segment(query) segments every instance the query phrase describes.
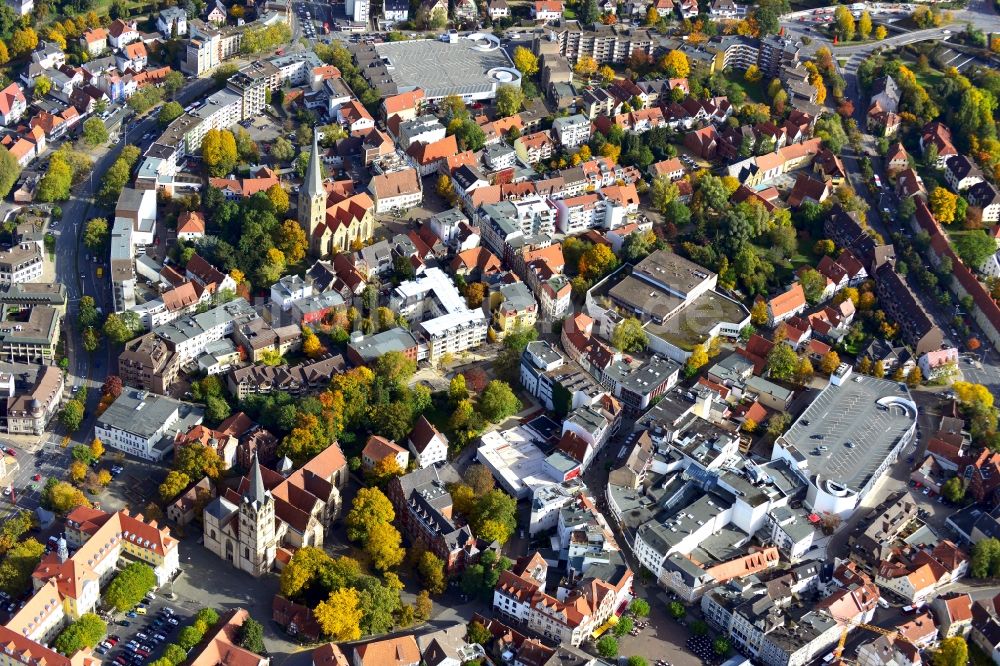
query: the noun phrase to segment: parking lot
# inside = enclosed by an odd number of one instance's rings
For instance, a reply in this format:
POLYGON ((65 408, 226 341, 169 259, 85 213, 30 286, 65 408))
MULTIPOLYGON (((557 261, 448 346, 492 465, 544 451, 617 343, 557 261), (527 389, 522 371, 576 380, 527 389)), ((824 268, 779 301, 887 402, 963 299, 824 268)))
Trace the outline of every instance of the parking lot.
POLYGON ((98 646, 94 651, 109 663, 115 663, 121 666, 138 666, 157 659, 162 653, 166 645, 171 643, 175 640, 178 630, 189 622, 195 613, 157 595, 155 598, 141 604, 133 611, 116 614, 108 624, 109 639, 98 646))

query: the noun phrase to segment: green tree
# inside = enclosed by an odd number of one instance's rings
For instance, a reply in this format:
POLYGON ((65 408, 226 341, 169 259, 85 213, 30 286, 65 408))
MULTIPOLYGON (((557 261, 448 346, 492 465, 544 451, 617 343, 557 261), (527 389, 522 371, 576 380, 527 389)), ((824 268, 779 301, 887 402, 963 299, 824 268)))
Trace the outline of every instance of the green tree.
POLYGON ((48 169, 39 182, 37 193, 38 200, 43 202, 64 201, 69 198, 70 188, 73 181, 73 169, 67 161, 57 153, 50 159, 48 169))
POLYGON ((850 10, 845 6, 842 5, 837 7, 834 13, 835 31, 841 41, 849 41, 854 39, 856 29, 855 20, 850 10))
POLYGON ((470 522, 476 535, 489 541, 496 540, 502 544, 506 542, 516 529, 516 500, 500 490, 494 490, 478 498, 470 522))
POLYGON ((173 465, 174 469, 187 475, 189 479, 199 479, 206 475, 212 479, 218 479, 221 475, 223 463, 215 448, 197 443, 184 445, 175 451, 173 465))
POLYGON ((291 142, 284 137, 278 137, 271 146, 270 155, 276 160, 280 162, 290 162, 295 156, 295 149, 291 142))
POLYGON ((6 197, 13 187, 20 175, 21 169, 16 160, 5 147, 0 147, 0 197, 6 197))
POLYGON ((683 603, 676 601, 672 601, 668 606, 668 610, 671 616, 676 620, 680 620, 687 614, 687 610, 683 603))
POLYGON ((805 296, 810 305, 815 305, 822 299, 826 286, 826 278, 814 268, 805 268, 799 272, 799 281, 801 285, 805 296))
POLYGON ((720 656, 724 656, 730 652, 731 648, 730 641, 724 637, 717 637, 713 643, 713 651, 720 656))
POLYGON ((105 218, 95 217, 88 221, 85 228, 83 238, 84 244, 91 250, 96 252, 104 248, 109 236, 109 227, 108 222, 105 218))
POLYGON ((799 366, 799 360, 794 350, 789 346, 782 342, 777 342, 767 356, 766 368, 770 376, 777 379, 788 381, 793 379, 799 366))
POLYGON ((54 643, 55 650, 70 657, 83 648, 93 648, 103 639, 107 631, 107 623, 94 613, 86 613, 77 620, 73 622, 60 632, 54 643))
POLYGON ((181 72, 174 70, 166 74, 163 84, 164 92, 171 97, 184 86, 184 77, 181 72))
POLYGON ((239 645, 244 648, 258 655, 263 655, 265 651, 265 647, 263 637, 263 625, 252 618, 247 618, 241 626, 239 632, 239 645))
POLYGON ((595 244, 585 250, 579 259, 579 274, 588 280, 594 282, 608 274, 618 267, 618 259, 607 245, 601 244, 595 244))
POLYGON ((650 201, 653 208, 663 214, 666 214, 669 204, 675 200, 679 195, 679 187, 666 175, 659 175, 654 178, 650 186, 650 201))
POLYGON ((480 395, 478 406, 480 412, 486 420, 492 423, 498 423, 518 412, 521 408, 521 403, 507 383, 501 380, 492 380, 480 395))
POLYGON ((870 13, 867 10, 862 12, 857 24, 857 30, 861 39, 863 40, 867 40, 871 34, 873 26, 872 25, 872 18, 870 13))
POLYGON ((519 46, 514 49, 513 56, 513 63, 523 76, 527 78, 532 76, 539 71, 539 66, 538 57, 529 49, 522 46, 519 46))
POLYGON ((598 640, 596 646, 599 654, 606 659, 612 659, 618 655, 619 648, 618 641, 610 634, 606 634, 598 640))
POLYGON ((160 110, 157 117, 158 122, 162 127, 166 127, 177 118, 184 114, 184 108, 176 101, 172 101, 165 104, 160 110))
POLYGON ((80 489, 67 482, 52 480, 55 482, 47 485, 43 494, 43 506, 61 514, 65 514, 78 507, 89 507, 90 503, 80 489))
POLYGON ((36 99, 41 99, 51 91, 52 85, 51 79, 43 74, 35 78, 34 82, 33 95, 36 99))
POLYGON ((485 647, 491 643, 492 639, 492 635, 488 629, 481 623, 477 621, 472 621, 467 626, 467 632, 465 638, 466 642, 473 644, 478 644, 485 647))
POLYGON ((146 564, 138 562, 132 562, 117 573, 104 592, 104 602, 122 612, 128 610, 136 606, 143 598, 149 592, 156 586, 157 580, 154 571, 146 564))
POLYGON ((986 260, 996 252, 996 245, 992 238, 984 231, 980 229, 975 229, 951 236, 955 251, 965 264, 974 270, 980 270, 986 260))
POLYGON ((502 85, 497 88, 495 101, 497 113, 499 117, 509 117, 519 112, 524 102, 525 96, 523 91, 519 86, 507 85, 502 85))
POLYGON ((639 352, 645 349, 648 343, 648 337, 640 321, 634 317, 629 317, 622 320, 615 328, 612 334, 611 341, 613 346, 623 352, 639 352))
POLYGON ((226 175, 234 168, 238 160, 238 153, 234 135, 228 130, 209 129, 203 139, 201 148, 202 158, 210 174, 217 177, 226 175))
POLYGON ((370 556, 372 564, 378 571, 386 571, 394 568, 400 564, 405 556, 405 551, 401 546, 401 536, 398 530, 389 522, 378 522, 371 526, 368 532, 368 537, 365 543, 365 551, 370 556))
POLYGON ((159 487, 159 494, 162 501, 169 502, 175 498, 187 489, 191 482, 190 478, 185 473, 175 470, 171 470, 159 487))
POLYGON ((15 544, 8 550, 4 559, 0 564, 0 589, 15 598, 30 589, 32 573, 39 563, 45 552, 44 546, 33 538, 28 538, 15 544))
POLYGON ((991 537, 982 539, 973 545, 970 572, 972 578, 983 579, 1000 576, 1000 540, 991 537))
POLYGON ((84 407, 79 401, 75 400, 68 401, 60 412, 59 416, 60 422, 69 432, 74 432, 79 429, 84 417, 84 407))
POLYGON ((444 570, 444 562, 430 551, 426 551, 422 553, 417 565, 417 570, 424 587, 430 594, 435 595, 443 593, 447 586, 447 581, 444 570))
POLYGON ((449 383, 449 399, 453 404, 457 404, 460 402, 469 398, 469 393, 465 377, 463 374, 456 374, 449 383))
POLYGON ((102 328, 103 333, 113 342, 120 345, 134 338, 142 329, 142 325, 137 314, 131 311, 109 314, 102 328))
POLYGON ((629 611, 638 617, 648 617, 651 609, 647 601, 640 598, 636 598, 629 604, 629 611))
POLYGON ((961 478, 956 476, 947 480, 943 485, 940 493, 948 500, 955 503, 959 503, 964 499, 965 493, 965 487, 961 478))
POLYGON ((102 120, 96 117, 91 117, 83 123, 82 137, 85 143, 90 146, 97 146, 105 144, 109 138, 109 134, 102 120))

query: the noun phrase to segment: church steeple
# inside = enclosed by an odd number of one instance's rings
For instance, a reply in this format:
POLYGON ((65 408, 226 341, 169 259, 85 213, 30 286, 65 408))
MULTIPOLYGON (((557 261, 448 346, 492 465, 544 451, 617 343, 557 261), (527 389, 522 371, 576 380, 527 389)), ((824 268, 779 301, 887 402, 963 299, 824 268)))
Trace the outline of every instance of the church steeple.
POLYGON ((312 197, 324 193, 322 182, 322 169, 320 161, 318 142, 318 133, 314 129, 312 138, 313 142, 304 187, 307 196, 312 197))
POLYGON ((322 167, 317 133, 314 128, 312 147, 306 177, 299 192, 298 203, 298 220, 306 232, 310 245, 313 246, 315 230, 325 222, 326 212, 327 193, 323 185, 322 167))
POLYGON ((258 506, 263 505, 268 498, 268 494, 265 490, 260 469, 259 460, 255 453, 250 473, 250 484, 245 499, 248 503, 258 506))

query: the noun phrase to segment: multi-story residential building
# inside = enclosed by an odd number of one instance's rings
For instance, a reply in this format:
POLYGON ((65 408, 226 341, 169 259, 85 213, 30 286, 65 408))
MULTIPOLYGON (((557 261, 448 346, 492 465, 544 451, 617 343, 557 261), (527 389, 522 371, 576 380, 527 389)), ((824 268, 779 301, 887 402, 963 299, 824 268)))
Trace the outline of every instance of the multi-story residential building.
POLYGON ((415 280, 403 282, 394 290, 390 300, 390 308, 407 318, 418 341, 417 360, 427 359, 433 362, 446 353, 456 354, 483 344, 486 338, 487 322, 482 309, 470 309, 450 278, 439 268, 431 267, 415 280))
POLYGON ((55 365, 17 364, 0 363, 0 395, 4 398, 0 405, 0 431, 12 434, 42 435, 51 419, 59 409, 62 401, 65 383, 63 373, 55 365))
POLYGON ((126 343, 125 348, 118 356, 118 373, 125 385, 161 394, 166 393, 177 378, 181 363, 178 355, 170 346, 168 342, 153 333, 149 333, 126 343))
POLYGON ((367 24, 370 14, 370 0, 346 0, 345 5, 345 10, 348 16, 353 22, 367 24))
POLYGON ((557 642, 577 646, 596 629, 602 626, 627 599, 628 589, 633 578, 631 570, 623 562, 616 567, 605 568, 598 566, 609 579, 588 575, 574 588, 558 598, 550 595, 545 591, 548 566, 539 553, 521 558, 513 569, 502 573, 494 591, 493 608, 503 617, 514 619, 535 633, 557 642))
POLYGON ((177 353, 181 365, 197 358, 205 349, 208 344, 219 340, 233 333, 235 328, 259 317, 251 306, 240 297, 229 302, 204 312, 186 316, 153 329, 152 334, 165 341, 170 349, 177 353))
POLYGON ((418 172, 412 168, 375 175, 367 186, 374 202, 376 214, 382 214, 397 210, 406 210, 420 204, 423 198, 422 183, 418 172))
POLYGON ((591 132, 591 121, 586 117, 579 114, 557 118, 553 121, 552 130, 560 144, 565 148, 569 149, 573 149, 578 147, 589 141, 591 132))
POLYGON ((446 572, 455 573, 476 562, 480 553, 478 542, 469 527, 457 521, 453 514, 453 503, 447 485, 459 482, 460 478, 456 471, 448 463, 421 468, 390 481, 387 492, 410 542, 423 547, 432 552, 444 561, 446 572))
POLYGON ((890 264, 885 264, 875 272, 876 288, 880 303, 884 303, 884 308, 890 320, 897 322, 901 327, 903 338, 913 347, 917 354, 922 354, 939 349, 943 341, 943 333, 928 313, 905 281, 890 264))
POLYGON ((60 312, 55 308, 40 305, 31 307, 26 312, 24 308, 5 304, 0 309, 0 358, 12 362, 17 361, 51 363, 55 362, 55 355, 60 333, 60 312))
POLYGON ((409 10, 409 3, 404 0, 386 0, 383 4, 383 20, 387 27, 391 27, 395 23, 408 20, 409 10))
POLYGON ((24 114, 27 108, 26 99, 20 86, 17 82, 12 82, 0 92, 0 125, 7 126, 19 120, 24 114))
POLYGON ((0 251, 0 285, 5 286, 13 284, 28 282, 36 282, 41 278, 43 265, 42 254, 38 244, 25 242, 13 247, 8 250, 0 251))
POLYGON ((405 120, 398 125, 398 135, 400 146, 405 149, 414 143, 432 143, 446 137, 446 129, 436 117, 428 114, 405 120))
POLYGON ((514 282, 509 284, 504 284, 490 294, 489 301, 489 308, 492 314, 492 327, 498 338, 502 339, 509 333, 534 328, 537 318, 538 306, 528 287, 522 282, 514 282))
POLYGON ((149 393, 140 389, 127 389, 98 417, 95 426, 95 435, 107 446, 140 458, 156 462, 162 460, 173 451, 175 436, 202 422, 204 411, 200 406, 149 393))
POLYGON ((183 8, 175 7, 167 7, 159 12, 157 19, 157 29, 165 36, 169 38, 181 37, 187 35, 187 13, 183 8))
POLYGON ((374 470, 387 459, 393 459, 400 470, 405 470, 409 462, 409 451, 395 442, 379 436, 371 435, 366 443, 361 455, 363 469, 367 471, 374 470))
POLYGON ((240 401, 253 394, 268 394, 278 391, 294 396, 298 396, 316 392, 328 385, 333 376, 344 371, 345 364, 341 356, 330 356, 322 359, 292 366, 283 365, 279 366, 253 365, 229 370, 226 374, 227 388, 240 401))
POLYGON ((964 155, 956 155, 948 157, 945 161, 944 177, 954 192, 961 192, 979 183, 984 182, 984 177, 982 172, 976 164, 968 157, 964 155))
POLYGON ((604 25, 596 22, 593 26, 584 27, 580 26, 565 27, 553 30, 544 36, 536 36, 533 49, 536 53, 540 52, 540 46, 543 40, 553 39, 558 45, 558 52, 572 62, 576 62, 583 54, 593 58, 599 63, 620 64, 626 62, 633 52, 637 50, 652 55, 654 43, 652 36, 648 31, 616 25, 604 25))

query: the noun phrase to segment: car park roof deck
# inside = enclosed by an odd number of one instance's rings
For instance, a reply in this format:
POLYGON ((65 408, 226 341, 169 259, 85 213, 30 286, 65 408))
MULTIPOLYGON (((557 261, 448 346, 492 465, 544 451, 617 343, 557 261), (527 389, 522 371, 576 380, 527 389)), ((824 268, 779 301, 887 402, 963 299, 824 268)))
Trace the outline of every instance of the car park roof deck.
POLYGON ((904 384, 855 374, 839 385, 832 383, 822 391, 799 418, 779 440, 779 444, 787 449, 794 449, 807 462, 810 473, 855 490, 863 488, 900 440, 914 426, 916 414, 909 392, 904 384))

